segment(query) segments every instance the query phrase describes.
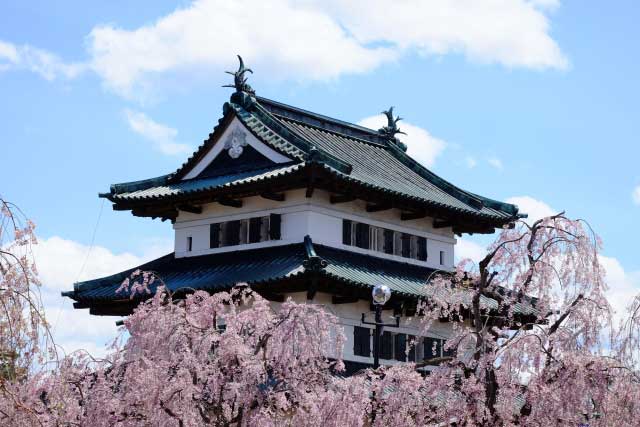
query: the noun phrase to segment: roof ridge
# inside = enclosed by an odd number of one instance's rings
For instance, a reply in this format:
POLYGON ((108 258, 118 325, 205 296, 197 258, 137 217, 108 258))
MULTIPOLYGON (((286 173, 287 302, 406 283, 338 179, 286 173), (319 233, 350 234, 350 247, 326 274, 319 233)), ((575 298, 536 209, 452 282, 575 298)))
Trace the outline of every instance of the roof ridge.
MULTIPOLYGON (((258 103, 264 104, 268 107, 275 107, 275 109, 281 109, 295 116, 296 115, 305 117, 322 122, 322 121, 329 122, 337 126, 349 129, 368 135, 377 139, 385 140, 384 138, 378 131, 356 124, 314 112, 277 101, 265 97, 255 96, 258 103)), ((273 114, 281 115, 295 120, 297 117, 291 117, 284 114, 277 113, 274 111, 269 111, 273 114)), ((317 124, 307 122, 298 118, 297 120, 303 123, 318 126, 317 124)), ((344 131, 345 136, 349 134, 344 131)))
MULTIPOLYGON (((382 143, 368 140, 351 135, 346 134, 332 129, 327 129, 317 125, 298 120, 293 118, 280 115, 275 113, 270 113, 280 120, 291 121, 299 124, 305 126, 311 127, 320 131, 334 134, 339 136, 345 138, 377 147, 382 148, 387 148, 389 143, 382 143)), ((287 126, 286 123, 283 125, 287 126)))

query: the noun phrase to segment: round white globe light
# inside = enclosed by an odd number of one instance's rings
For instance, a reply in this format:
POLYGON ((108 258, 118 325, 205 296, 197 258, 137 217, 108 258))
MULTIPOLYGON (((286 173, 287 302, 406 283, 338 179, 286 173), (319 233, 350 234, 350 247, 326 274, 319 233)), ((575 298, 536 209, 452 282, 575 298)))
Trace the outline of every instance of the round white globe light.
POLYGON ((376 285, 372 291, 372 295, 373 303, 377 305, 384 305, 389 299, 391 295, 391 292, 389 287, 385 285, 376 285))

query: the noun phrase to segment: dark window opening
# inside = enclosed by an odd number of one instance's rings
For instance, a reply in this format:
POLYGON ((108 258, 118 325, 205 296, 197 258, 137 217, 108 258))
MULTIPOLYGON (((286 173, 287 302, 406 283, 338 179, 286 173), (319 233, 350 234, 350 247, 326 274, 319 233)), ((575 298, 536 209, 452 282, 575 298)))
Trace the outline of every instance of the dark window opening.
POLYGON ((423 338, 423 356, 424 360, 432 359, 437 357, 441 357, 442 341, 441 339, 434 338, 428 337, 423 338))
POLYGON ((451 357, 455 356, 455 349, 453 348, 446 348, 447 341, 443 339, 442 344, 443 352, 443 356, 451 357))
POLYGON ((370 338, 371 334, 369 328, 354 326, 354 355, 368 357, 370 357, 371 350, 370 345, 371 341, 370 338))
POLYGON ((382 335, 380 352, 379 354, 381 359, 389 359, 387 360, 393 359, 394 354, 393 353, 393 347, 394 341, 392 333, 388 331, 384 331, 382 335))
POLYGON ((256 243, 280 239, 281 218, 279 214, 270 214, 272 215, 239 220, 235 220, 211 224, 210 227, 210 248, 215 248, 240 245, 250 243, 256 243))
POLYGON ((191 236, 188 236, 187 239, 187 251, 190 252, 192 251, 192 242, 193 240, 191 236))
POLYGON ((407 345, 409 346, 408 357, 408 361, 411 362, 416 362, 416 337, 410 334, 407 338, 407 345))
MULTIPOLYGON (((355 246, 359 248, 372 250, 384 253, 422 261, 427 261, 427 238, 384 228, 354 221, 344 219, 342 223, 342 242, 344 245, 355 246)), ((441 253, 441 261, 444 257, 441 253)))
POLYGON ((403 361, 403 362, 407 360, 407 336, 404 334, 396 334, 394 338, 394 346, 395 360, 399 361, 403 361))

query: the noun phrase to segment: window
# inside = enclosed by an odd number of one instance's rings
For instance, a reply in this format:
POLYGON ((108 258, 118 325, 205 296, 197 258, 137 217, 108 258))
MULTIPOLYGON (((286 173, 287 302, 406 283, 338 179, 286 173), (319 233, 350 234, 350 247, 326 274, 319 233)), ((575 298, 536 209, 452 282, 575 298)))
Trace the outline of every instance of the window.
POLYGON ((440 265, 444 265, 445 263, 445 253, 444 251, 440 251, 439 255, 439 259, 440 265))
POLYGON ((425 337, 423 340, 423 359, 426 360, 432 359, 437 357, 441 357, 442 341, 443 340, 435 338, 429 337, 425 337))
POLYGON ((354 355, 368 357, 370 357, 370 345, 371 341, 370 338, 371 334, 369 328, 354 326, 354 355))
POLYGON ((233 220, 224 222, 216 223, 210 225, 210 248, 214 248, 239 245, 250 243, 255 243, 280 239, 280 229, 281 219, 279 214, 271 214, 271 215, 238 220, 233 220))
POLYGON ((438 357, 447 356, 455 356, 455 349, 451 348, 452 349, 445 348, 447 341, 442 339, 428 337, 423 338, 423 359, 427 360, 438 357))
POLYGON ((193 242, 192 236, 188 236, 187 239, 187 248, 186 248, 188 252, 191 252, 192 250, 192 240, 193 242))
POLYGON ((425 237, 408 234, 380 227, 345 219, 343 222, 342 238, 343 244, 394 255, 423 261, 427 261, 427 240, 425 237))
POLYGON ((409 362, 416 362, 416 347, 417 343, 416 341, 416 337, 410 334, 407 338, 407 345, 409 346, 408 359, 409 362))
POLYGON ((446 340, 442 340, 443 356, 449 356, 453 357, 455 354, 455 349, 453 348, 446 348, 446 340))
POLYGON ((379 355, 381 359, 389 359, 387 360, 393 359, 394 354, 393 353, 393 347, 394 341, 392 333, 388 331, 384 331, 380 340, 381 346, 380 350, 379 355))
POLYGON ((395 360, 402 361, 407 361, 407 335, 399 333, 395 335, 394 340, 394 356, 395 360))

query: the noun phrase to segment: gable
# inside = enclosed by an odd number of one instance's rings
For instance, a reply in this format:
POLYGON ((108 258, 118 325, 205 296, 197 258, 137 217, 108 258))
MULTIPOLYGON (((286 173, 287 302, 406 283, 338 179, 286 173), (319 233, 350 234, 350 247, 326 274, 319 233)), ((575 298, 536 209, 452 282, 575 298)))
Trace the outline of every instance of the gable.
POLYGON ((234 118, 214 144, 198 163, 184 176, 183 180, 192 179, 198 177, 211 177, 236 172, 262 168, 272 166, 279 163, 286 163, 292 160, 276 151, 255 137, 238 119, 234 118))

